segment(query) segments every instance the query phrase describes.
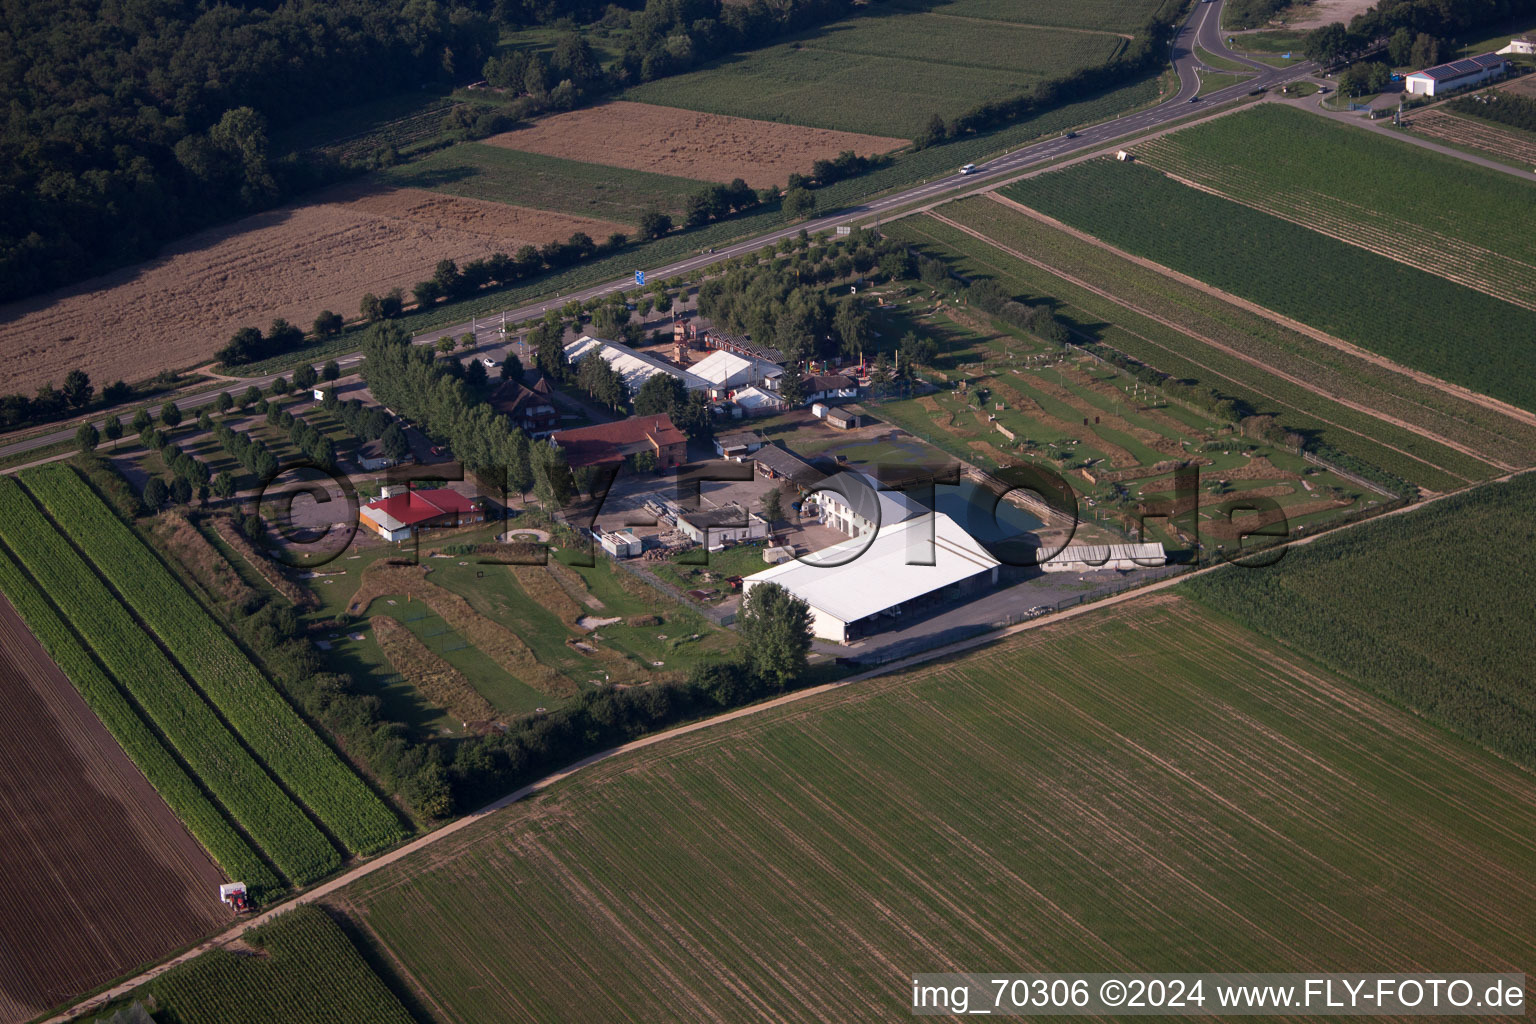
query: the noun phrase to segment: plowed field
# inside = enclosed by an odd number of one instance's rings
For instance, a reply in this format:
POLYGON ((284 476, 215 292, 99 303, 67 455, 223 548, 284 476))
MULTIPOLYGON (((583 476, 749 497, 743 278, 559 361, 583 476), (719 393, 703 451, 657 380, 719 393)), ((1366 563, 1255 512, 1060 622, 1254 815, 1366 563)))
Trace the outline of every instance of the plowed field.
POLYGON ((728 182, 740 176, 755 188, 784 183, 792 172, 809 175, 813 162, 849 150, 864 156, 887 152, 907 145, 904 139, 820 129, 627 101, 616 101, 539 120, 527 128, 492 137, 488 144, 545 155, 715 182, 728 182))
POLYGON ((0 877, 5 887, 0 916, 0 1023, 27 1020, 49 1007, 197 939, 230 917, 216 898, 221 875, 57 669, 5 601, 0 599, 0 792, 0 877))

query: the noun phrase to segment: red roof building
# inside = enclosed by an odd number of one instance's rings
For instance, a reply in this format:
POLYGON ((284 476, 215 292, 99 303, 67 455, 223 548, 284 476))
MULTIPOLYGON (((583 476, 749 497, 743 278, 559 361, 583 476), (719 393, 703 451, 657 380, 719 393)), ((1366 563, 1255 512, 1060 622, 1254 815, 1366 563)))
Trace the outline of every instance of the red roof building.
POLYGON ((644 451, 653 452, 659 469, 671 469, 687 461, 686 438, 665 413, 650 416, 632 417, 621 421, 559 431, 553 434, 551 440, 565 450, 568 463, 573 469, 598 465, 620 463, 631 455, 644 451))
POLYGON ((381 498, 369 503, 360 510, 360 523, 388 541, 407 540, 415 529, 458 526, 484 521, 484 512, 471 500, 450 489, 407 490, 381 498))

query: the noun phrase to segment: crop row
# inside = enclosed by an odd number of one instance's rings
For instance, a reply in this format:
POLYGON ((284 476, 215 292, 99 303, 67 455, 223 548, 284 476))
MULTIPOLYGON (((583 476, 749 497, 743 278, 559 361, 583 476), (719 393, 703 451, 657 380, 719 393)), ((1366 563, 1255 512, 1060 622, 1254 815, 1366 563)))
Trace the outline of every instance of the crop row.
POLYGON ((267 953, 265 958, 242 956, 216 949, 166 973, 148 985, 157 1003, 182 1024, 330 1024, 337 1021, 366 1021, 372 1024, 411 1024, 411 1016, 368 965, 340 927, 316 907, 299 906, 247 935, 251 943, 267 953))
POLYGON ((1261 572, 1217 572, 1192 579, 1182 586, 1200 600, 1299 650, 1319 662, 1527 767, 1536 769, 1536 694, 1530 685, 1533 650, 1530 625, 1536 618, 1536 591, 1513 561, 1528 563, 1532 547, 1530 513, 1536 502, 1536 476, 1525 474, 1506 482, 1487 484, 1401 516, 1388 517, 1290 550, 1283 561, 1261 572))
POLYGON ((1277 105, 1262 105, 1141 144, 1140 153, 1151 162, 1252 205, 1311 221, 1314 216, 1332 216, 1363 229, 1372 225, 1392 238, 1394 249, 1423 249, 1423 267, 1440 274, 1447 266, 1503 268, 1499 279, 1485 281, 1488 286, 1511 283, 1511 275, 1536 272, 1536 240, 1522 224, 1530 205, 1529 185, 1505 174, 1373 133, 1361 132, 1305 112, 1277 105))
POLYGON ((1525 408, 1536 409, 1536 351, 1526 340, 1536 336, 1536 312, 1521 308, 1246 206, 1177 183, 1147 166, 1098 160, 1020 182, 1004 190, 1012 198, 1124 248, 1394 360, 1525 408))
POLYGON ((66 540, 58 533, 13 479, 0 479, 0 537, 46 593, 51 594, 65 620, 71 622, 102 663, 211 793, 284 875, 300 885, 324 876, 340 865, 339 855, 323 835, 256 762, 66 540))
POLYGON ((244 880, 255 895, 278 888, 279 881, 263 861, 214 806, 83 647, 49 603, 6 552, 0 551, 0 588, 45 649, 135 765, 229 878, 244 880))
POLYGON ((303 801, 352 853, 372 853, 400 839, 404 832, 397 817, 286 702, 269 681, 211 616, 71 468, 59 463, 23 473, 24 482, 64 530, 80 547, 181 664, 204 694, 256 754, 299 800, 303 801))
MULTIPOLYGON (((1520 464, 1536 446, 1536 427, 1380 363, 1344 351, 1199 288, 1142 265, 998 203, 976 199, 947 204, 944 213, 996 241, 1033 256, 1061 274, 1070 274, 1114 297, 1112 302, 1093 295, 1098 304, 1080 303, 1085 308, 1131 306, 1179 327, 1169 337, 1199 357, 1215 350, 1196 339, 1207 338, 1248 357, 1261 366, 1303 381, 1320 391, 1308 401, 1317 408, 1330 408, 1329 418, 1343 423, 1335 413, 1377 424, 1370 435, 1418 454, 1417 444, 1430 444, 1419 435, 1339 406, 1320 396, 1337 396, 1460 443, 1500 460, 1520 464)), ((1437 463, 1463 475, 1486 475, 1476 461, 1432 444, 1437 463), (1462 461, 1462 468, 1442 458, 1462 461)), ((1156 324, 1138 317, 1133 329, 1144 334, 1156 324)), ((1271 376, 1250 364, 1248 372, 1267 382, 1271 376)), ((1130 326, 1132 321, 1109 317, 1130 326)))
MULTIPOLYGON (((1491 468, 1402 428, 1338 404, 1324 396, 1202 342, 1178 330, 1052 274, 1015 260, 985 243, 938 221, 913 219, 890 225, 891 232, 921 243, 936 243, 969 257, 960 269, 998 276, 1021 292, 1043 292, 1069 304, 1058 312, 1110 347, 1176 378, 1196 382, 1242 402, 1257 413, 1274 414, 1287 429, 1305 433, 1402 478, 1434 490, 1446 490, 1489 475, 1491 468)), ((1008 236, 1007 244, 1040 254, 1055 268, 1133 296, 1141 307, 1156 306, 1156 296, 1139 292, 1127 280, 1104 280, 1101 268, 1075 262, 1067 255, 1008 236)), ((990 223, 985 219, 994 212, 1006 218, 1009 212, 988 200, 962 210, 951 204, 945 211, 986 226, 986 232, 1007 236, 1002 228, 1033 226, 1026 218, 990 223)), ((1192 317, 1192 310, 1169 303, 1157 312, 1176 323, 1192 317)), ((1220 325, 1195 318, 1201 330, 1214 334, 1220 325)), ((1278 361, 1266 355, 1267 366, 1278 361)))

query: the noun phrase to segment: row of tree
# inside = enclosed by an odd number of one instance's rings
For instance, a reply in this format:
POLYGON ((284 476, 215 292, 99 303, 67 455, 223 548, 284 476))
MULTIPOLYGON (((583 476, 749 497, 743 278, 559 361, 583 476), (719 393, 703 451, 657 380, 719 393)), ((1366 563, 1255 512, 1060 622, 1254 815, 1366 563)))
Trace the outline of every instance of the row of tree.
POLYGON ((376 401, 415 422, 430 436, 449 445, 455 456, 484 481, 504 482, 510 492, 524 493, 535 484, 532 449, 552 449, 550 445, 530 445, 529 439, 508 418, 495 412, 463 379, 464 368, 456 360, 439 360, 431 347, 411 345, 406 334, 393 325, 376 325, 364 335, 362 377, 376 401))
POLYGON ((925 128, 914 141, 914 147, 920 149, 972 134, 986 132, 1044 112, 1062 105, 1087 99, 1159 71, 1164 67, 1175 28, 1173 17, 1179 13, 1178 6, 1166 5, 1171 10, 1145 24, 1121 53, 1106 63, 1078 69, 1056 78, 1040 82, 1028 91, 1011 97, 984 103, 946 122, 938 113, 933 114, 925 128))
POLYGON ((378 440, 385 456, 399 463, 410 451, 410 444, 400 423, 385 410, 377 406, 368 406, 358 399, 341 401, 332 388, 324 392, 323 407, 333 413, 362 444, 378 440))
POLYGON ((41 386, 32 397, 17 393, 0 396, 0 429, 12 429, 50 422, 85 411, 95 405, 109 407, 126 401, 133 390, 121 380, 102 388, 98 397, 87 373, 77 368, 66 373, 62 388, 55 388, 52 383, 41 386))

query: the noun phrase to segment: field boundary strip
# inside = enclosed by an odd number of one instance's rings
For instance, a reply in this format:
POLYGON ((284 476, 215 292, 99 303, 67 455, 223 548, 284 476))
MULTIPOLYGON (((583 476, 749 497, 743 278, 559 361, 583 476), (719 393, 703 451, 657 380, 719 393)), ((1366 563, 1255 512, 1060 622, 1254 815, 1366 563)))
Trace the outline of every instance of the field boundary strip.
POLYGON ((1149 259, 1130 253, 995 191, 989 191, 988 195, 998 202, 1045 224, 1124 259, 1218 298, 1357 358, 1370 362, 1462 400, 1469 401, 1530 426, 1536 426, 1536 414, 1498 399, 1398 363, 1391 359, 1324 332, 1258 304, 1149 259))
POLYGON ((127 528, 70 466, 55 465, 21 473, 21 480, 102 573, 161 640, 208 700, 269 769, 353 853, 370 854, 391 844, 406 834, 394 814, 298 714, 261 671, 135 534, 127 528))
POLYGON ((12 478, 0 479, 0 537, 43 592, 53 596, 62 617, 76 629, 97 657, 231 818, 287 878, 301 885, 325 876, 341 865, 337 851, 222 721, 91 568, 12 478))
MULTIPOLYGON (((798 690, 773 699, 640 738, 588 756, 521 787, 464 816, 296 895, 292 900, 242 922, 168 960, 83 1001, 39 1024, 69 1024, 130 992, 181 963, 240 939, 246 932, 298 906, 319 901, 370 874, 475 825, 488 816, 541 791, 593 765, 630 752, 847 687, 863 681, 988 646, 1028 630, 1042 628, 1165 590, 1190 578, 1231 568, 1226 563, 1179 573, 1047 616, 896 660, 834 682, 798 690)), ((1350 528, 1409 513, 1481 487, 1508 481, 1536 470, 1526 470, 1435 496, 1286 542, 1285 548, 1303 546, 1350 528)))
MULTIPOLYGON (((1505 472, 1514 472, 1522 468, 1500 462, 1467 446, 1364 405, 1330 393, 1319 386, 1278 370, 1257 359, 1120 298, 1109 292, 1004 245, 981 232, 930 210, 929 216, 996 248, 1001 252, 1027 263, 1191 338, 1198 342, 1308 391, 1322 398, 1407 431, 1505 472)), ((1300 410, 1307 415, 1337 429, 1369 440, 1414 461, 1467 483, 1473 482, 1424 458, 1330 420, 1315 411, 1300 410)), ((1287 404, 1250 384, 1230 379, 1216 370, 1207 371, 1246 389, 1251 389, 1279 404, 1287 404)), ((1162 348, 1159 343, 1122 327, 1149 344, 1162 348)))

